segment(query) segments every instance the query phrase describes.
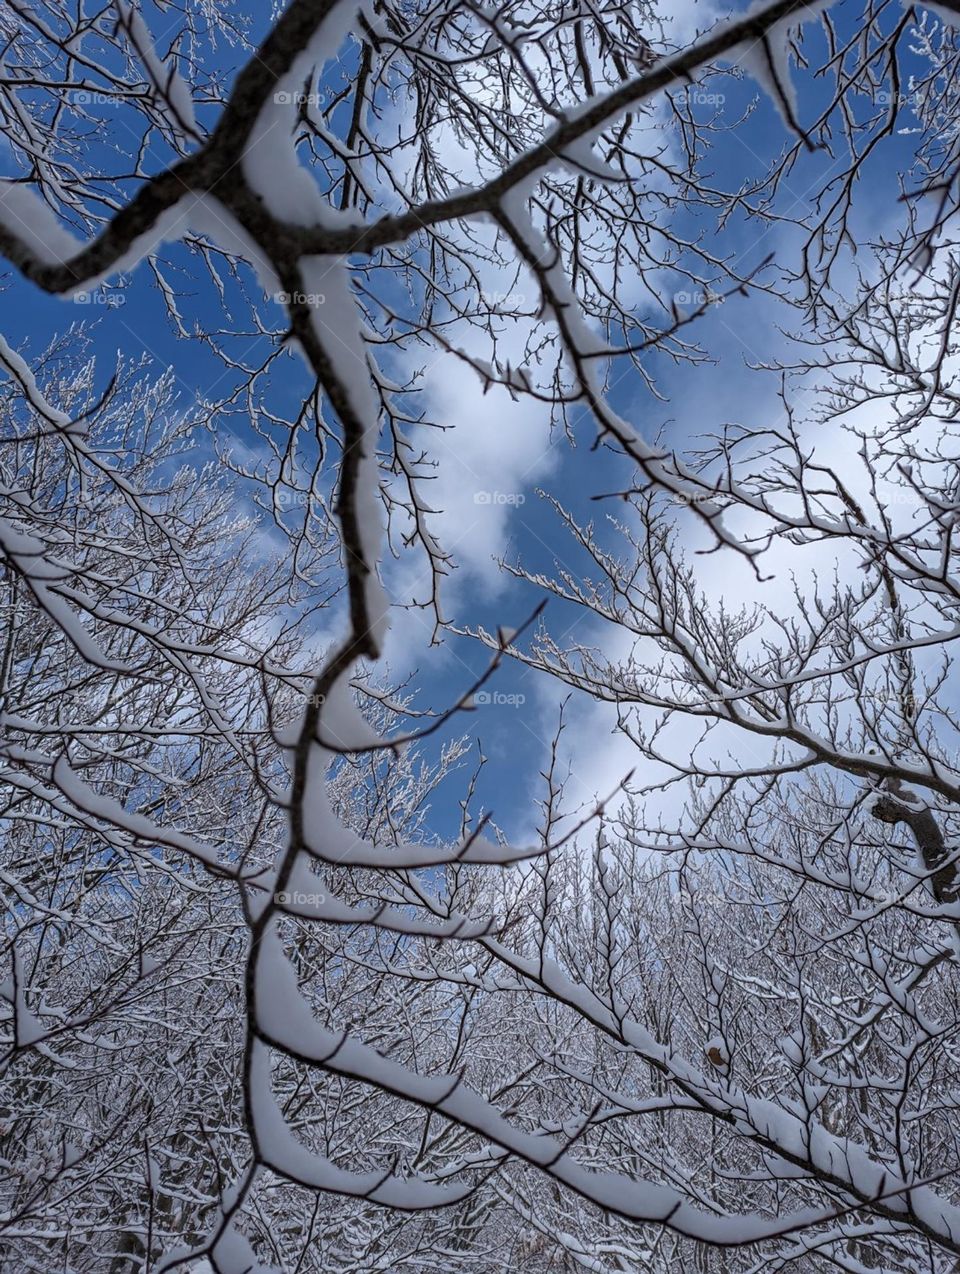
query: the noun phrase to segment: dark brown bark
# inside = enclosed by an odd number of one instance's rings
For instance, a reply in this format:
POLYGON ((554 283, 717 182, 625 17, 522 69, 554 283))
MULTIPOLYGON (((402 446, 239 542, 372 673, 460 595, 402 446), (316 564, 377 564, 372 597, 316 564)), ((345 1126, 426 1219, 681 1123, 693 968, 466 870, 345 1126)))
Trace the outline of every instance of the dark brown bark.
MULTIPOLYGON (((887 792, 874 803, 872 813, 878 820, 893 826, 903 823, 907 825, 912 833, 928 876, 928 886, 935 900, 942 905, 949 905, 957 902, 960 897, 960 878, 955 861, 955 852, 948 847, 936 818, 929 808, 919 804, 910 804, 887 792)), ((909 793, 900 789, 897 796, 910 797, 909 793)), ((960 929, 960 919, 956 923, 960 929)))

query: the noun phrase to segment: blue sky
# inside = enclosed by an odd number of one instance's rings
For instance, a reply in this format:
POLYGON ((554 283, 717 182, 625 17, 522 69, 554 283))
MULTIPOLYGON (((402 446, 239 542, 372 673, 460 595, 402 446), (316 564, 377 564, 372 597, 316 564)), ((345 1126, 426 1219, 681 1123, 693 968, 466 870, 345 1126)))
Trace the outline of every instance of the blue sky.
MULTIPOLYGON (((613 454, 589 451, 595 432, 588 418, 577 421, 578 447, 548 434, 542 409, 512 403, 501 389, 484 395, 478 378, 449 354, 424 362, 423 397, 435 418, 456 428, 439 442, 442 466, 436 487, 445 511, 436 528, 460 567, 449 579, 447 614, 462 626, 515 626, 541 600, 538 591, 499 572, 492 558, 498 553, 534 571, 552 572, 558 561, 576 572, 583 568, 550 507, 535 494, 541 484, 578 515, 599 520, 618 506, 593 497, 628 485, 630 473, 613 454)), ((648 365, 665 401, 656 401, 635 374, 619 376, 610 395, 615 409, 649 439, 658 435, 675 448, 730 421, 760 424, 780 416, 776 376, 751 373, 745 364, 790 356, 777 325, 794 326, 796 316, 777 298, 754 293, 711 307, 692 332, 714 361, 690 368, 653 354, 648 365)), ((233 375, 200 342, 177 333, 150 268, 144 263, 84 304, 49 298, 7 270, 3 297, 7 339, 24 355, 36 354, 71 321, 87 326, 105 385, 118 351, 131 358, 146 354, 158 369, 173 368, 185 403, 224 394, 233 375)), ((489 760, 479 791, 480 802, 513 837, 524 838, 535 824, 538 781, 563 688, 508 662, 484 689, 498 699, 458 718, 427 746, 438 749, 445 738, 463 733, 479 739, 489 760)), ((725 99, 719 109, 725 119, 749 118, 718 138, 707 167, 727 186, 759 176, 790 139, 774 106, 752 80, 725 73, 703 87, 725 99)), ((419 704, 441 709, 487 664, 489 653, 471 638, 448 635, 439 649, 429 647, 430 623, 414 612, 397 613, 386 659, 397 677, 414 672, 419 704)), ((637 759, 612 733, 613 712, 575 700, 568 711, 572 801, 610 790, 637 759)), ((897 175, 911 164, 911 137, 886 139, 860 183, 857 222, 865 239, 896 219, 897 175)), ((161 270, 186 297, 179 305, 186 325, 224 322, 224 314, 195 253, 175 244, 161 252, 161 270)), ((715 247, 748 271, 773 251, 779 263, 795 265, 800 236, 783 226, 759 234, 756 225, 732 221, 715 247)), ((829 155, 802 156, 781 193, 781 205, 805 212, 811 193, 832 169, 829 155)), ((734 601, 747 588, 745 563, 727 553, 700 558, 705 585, 734 601)), ((270 389, 273 401, 292 411, 312 385, 297 357, 286 354, 270 389)), ((432 825, 439 834, 453 834, 459 818, 459 779, 452 779, 434 806, 432 825)), ((546 618, 555 638, 566 632, 585 640, 594 636, 581 614, 552 600, 546 618)), ((404 596, 421 572, 415 561, 387 565, 386 583, 396 597, 404 596)), ((687 36, 724 10, 687 5, 679 14, 680 31, 687 36)), ((825 89, 797 71, 803 119, 810 121, 825 89)), ((254 439, 240 414, 222 421, 222 432, 247 445, 254 439)), ((162 52, 167 16, 147 5, 143 12, 162 52)), ((242 49, 221 45, 218 55, 226 75, 245 59, 242 49)), ((265 338, 232 336, 231 349, 253 351, 265 338)), ((855 20, 856 8, 842 3, 832 10, 842 26, 855 20)), ((284 321, 280 307, 264 304, 260 313, 279 329, 284 321)), ((227 295, 241 330, 248 325, 243 305, 227 295)), ((675 227, 684 233, 711 232, 707 220, 675 227)), ((105 126, 120 129, 115 107, 102 107, 105 126)), ((158 167, 171 157, 158 146, 149 159, 158 167)), ((806 27, 808 40, 820 41, 816 27, 806 27)), ((104 131, 105 148, 120 137, 104 131)))

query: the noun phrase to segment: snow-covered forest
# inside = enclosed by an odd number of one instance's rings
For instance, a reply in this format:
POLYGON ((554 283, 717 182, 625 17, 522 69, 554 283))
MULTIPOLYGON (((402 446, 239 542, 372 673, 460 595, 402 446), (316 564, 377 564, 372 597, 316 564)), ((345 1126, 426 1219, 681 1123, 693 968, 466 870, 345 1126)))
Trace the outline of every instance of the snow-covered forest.
POLYGON ((420 1274, 952 1273, 960 1269, 960 689, 953 663, 960 622, 960 0, 929 7, 886 0, 335 0, 1 0, 0 60, 0 1274, 420 1274))

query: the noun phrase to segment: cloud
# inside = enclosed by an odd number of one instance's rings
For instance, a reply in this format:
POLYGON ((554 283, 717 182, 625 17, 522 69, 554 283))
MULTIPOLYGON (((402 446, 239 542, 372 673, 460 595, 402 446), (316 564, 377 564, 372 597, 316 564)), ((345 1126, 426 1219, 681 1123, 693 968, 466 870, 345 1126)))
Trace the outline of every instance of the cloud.
POLYGON ((436 365, 430 381, 431 414, 445 429, 431 432, 432 450, 437 462, 436 479, 429 484, 429 499, 440 512, 434 522, 441 541, 465 572, 479 579, 492 595, 503 586, 494 560, 503 553, 512 533, 512 523, 521 522, 537 482, 559 466, 559 447, 552 442, 548 410, 528 400, 515 403, 506 391, 496 386, 482 395, 477 376, 453 357, 446 365, 436 365))

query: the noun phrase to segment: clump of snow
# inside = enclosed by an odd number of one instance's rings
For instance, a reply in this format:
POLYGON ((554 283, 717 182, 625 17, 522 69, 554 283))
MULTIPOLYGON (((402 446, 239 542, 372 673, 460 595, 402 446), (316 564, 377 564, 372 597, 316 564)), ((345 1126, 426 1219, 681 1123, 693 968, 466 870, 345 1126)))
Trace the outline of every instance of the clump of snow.
POLYGON ((59 428, 66 429, 72 424, 68 415, 50 404, 39 389, 32 369, 20 355, 10 347, 4 337, 0 333, 0 364, 4 365, 20 385, 31 407, 40 415, 59 428))
MULTIPOLYGON (((795 132, 799 125, 798 104, 790 66, 790 45, 791 33, 805 24, 816 19, 829 8, 833 0, 813 0, 769 27, 761 40, 751 39, 734 48, 729 56, 753 78, 768 97, 780 115, 785 127, 795 132)), ((755 0, 747 12, 750 17, 760 14, 768 5, 767 0, 755 0)))
POLYGON ((169 103, 175 116, 174 123, 178 131, 196 133, 196 121, 192 96, 187 85, 177 70, 175 60, 172 56, 166 59, 161 58, 157 52, 152 38, 140 11, 134 8, 125 0, 114 0, 122 25, 128 33, 131 43, 142 61, 152 82, 169 103))
POLYGON ((381 551, 384 532, 384 516, 379 487, 379 471, 376 452, 379 438, 380 405, 372 383, 358 306, 350 290, 346 258, 305 258, 301 269, 307 293, 324 299, 313 307, 312 315, 315 331, 324 349, 329 349, 341 383, 346 391, 355 417, 361 424, 362 436, 357 445, 359 457, 355 502, 363 558, 367 568, 364 584, 369 633, 376 651, 382 650, 389 623, 389 601, 377 575, 377 564, 381 551))
POLYGON ((83 245, 61 223, 49 207, 34 191, 24 184, 7 180, 0 180, 0 222, 7 231, 18 239, 38 261, 48 265, 60 265, 71 259, 83 245))
POLYGON ((259 113, 242 160, 244 174, 251 188, 258 193, 276 217, 292 224, 307 226, 330 220, 332 212, 310 172, 301 164, 295 150, 294 137, 298 115, 298 98, 306 79, 334 57, 356 24, 359 11, 372 21, 371 5, 364 3, 332 5, 305 48, 293 62, 286 74, 280 79, 259 113))

